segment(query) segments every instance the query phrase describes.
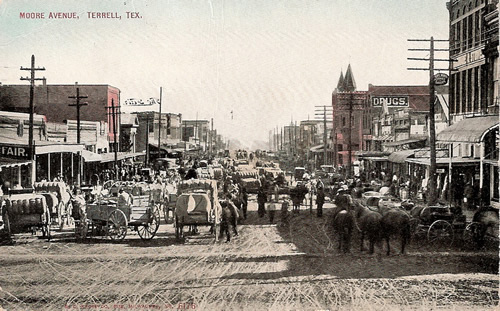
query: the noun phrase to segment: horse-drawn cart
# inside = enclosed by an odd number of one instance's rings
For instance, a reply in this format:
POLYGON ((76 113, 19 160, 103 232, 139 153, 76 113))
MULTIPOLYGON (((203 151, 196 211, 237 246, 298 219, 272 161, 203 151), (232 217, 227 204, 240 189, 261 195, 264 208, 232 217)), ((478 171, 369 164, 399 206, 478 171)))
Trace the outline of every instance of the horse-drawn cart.
POLYGON ((5 229, 9 235, 17 233, 28 232, 36 233, 37 230, 41 230, 43 238, 50 239, 50 213, 44 195, 33 193, 23 193, 21 194, 13 194, 9 196, 4 200, 2 210, 2 215, 5 229))
POLYGON ((124 239, 129 228, 137 231, 141 239, 146 240, 152 239, 155 235, 159 227, 160 221, 160 210, 158 205, 152 199, 152 193, 148 188, 147 184, 138 183, 134 185, 128 184, 121 184, 119 182, 114 184, 118 189, 118 191, 123 190, 131 195, 131 204, 124 202, 119 202, 118 197, 111 196, 105 197, 101 197, 95 202, 87 205, 87 218, 93 232, 96 231, 99 233, 105 232, 112 240, 119 241, 124 239))
POLYGON ((462 231, 466 228, 465 220, 465 216, 461 215, 455 215, 451 210, 449 206, 416 206, 410 211, 411 219, 411 230, 413 236, 420 245, 425 241, 434 244, 439 244, 445 246, 450 246, 453 242, 455 238, 455 232, 458 230, 462 231))
POLYGON ((212 231, 215 235, 215 240, 218 241, 219 228, 221 220, 222 209, 219 203, 217 189, 217 182, 214 180, 204 180, 193 179, 181 182, 177 187, 177 197, 175 211, 175 220, 176 238, 180 240, 183 236, 183 226, 211 226, 212 231))

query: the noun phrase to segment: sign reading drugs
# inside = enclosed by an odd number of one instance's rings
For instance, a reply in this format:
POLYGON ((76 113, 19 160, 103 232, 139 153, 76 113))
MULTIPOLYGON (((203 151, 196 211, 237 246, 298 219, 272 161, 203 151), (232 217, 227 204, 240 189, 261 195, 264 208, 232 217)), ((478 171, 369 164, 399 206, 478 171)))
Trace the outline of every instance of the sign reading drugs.
POLYGON ((21 159, 29 159, 30 157, 30 150, 28 146, 10 145, 4 144, 0 144, 0 157, 14 158, 21 159))
POLYGON ((372 106, 375 107, 381 107, 385 106, 390 107, 408 107, 409 105, 409 100, 408 96, 393 95, 390 95, 386 96, 371 96, 372 106))
POLYGON ((154 105, 159 103, 159 99, 155 98, 150 98, 145 102, 141 99, 137 99, 131 98, 126 100, 125 101, 125 105, 132 106, 149 106, 154 105))

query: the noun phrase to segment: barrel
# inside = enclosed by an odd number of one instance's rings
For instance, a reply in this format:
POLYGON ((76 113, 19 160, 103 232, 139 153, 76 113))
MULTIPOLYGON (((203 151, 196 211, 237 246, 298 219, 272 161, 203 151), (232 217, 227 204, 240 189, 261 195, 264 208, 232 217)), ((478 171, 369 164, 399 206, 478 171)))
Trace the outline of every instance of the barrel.
POLYGON ((26 214, 24 215, 30 214, 30 210, 29 199, 23 199, 22 202, 22 214, 26 214))

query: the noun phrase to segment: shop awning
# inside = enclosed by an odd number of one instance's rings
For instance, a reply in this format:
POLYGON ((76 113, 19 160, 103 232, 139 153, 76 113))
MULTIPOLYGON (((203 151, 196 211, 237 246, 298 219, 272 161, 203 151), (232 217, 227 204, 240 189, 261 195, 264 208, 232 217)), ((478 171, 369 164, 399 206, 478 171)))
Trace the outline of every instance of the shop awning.
POLYGON ((80 152, 84 150, 84 145, 78 144, 42 144, 44 145, 37 144, 39 145, 35 145, 35 153, 38 155, 43 154, 64 153, 76 153, 80 152))
MULTIPOLYGON (((452 158, 452 165, 461 165, 465 166, 472 165, 478 165, 480 161, 479 159, 461 158, 452 158)), ((429 166, 430 166, 430 158, 408 158, 407 157, 406 162, 429 166)), ((450 159, 448 158, 437 158, 436 160, 436 164, 440 166, 442 166, 449 165, 450 159)))
POLYGON ((94 153, 86 150, 82 150, 81 154, 85 162, 98 162, 102 160, 102 156, 99 154, 94 153))
POLYGON ((27 165, 31 163, 31 161, 22 159, 16 159, 10 158, 0 157, 0 170, 4 168, 15 167, 25 165, 27 165))
POLYGON ((389 162, 398 163, 405 163, 405 160, 409 157, 413 156, 416 150, 420 150, 418 149, 409 149, 411 150, 407 150, 397 151, 392 153, 388 156, 388 160, 389 162))
POLYGON ((494 116, 481 116, 469 118, 459 121, 445 129, 437 134, 437 141, 447 143, 456 142, 479 143, 483 138, 486 133, 492 129, 499 126, 499 119, 498 115, 494 116))
MULTIPOLYGON (((139 156, 143 156, 146 154, 144 153, 129 153, 119 152, 117 155, 117 159, 118 161, 122 160, 139 156)), ((100 154, 102 158, 101 163, 110 162, 114 161, 115 157, 114 153, 102 153, 104 154, 100 154)))
POLYGON ((394 138, 394 136, 393 136, 389 134, 390 135, 385 135, 373 137, 373 139, 371 140, 378 141, 392 141, 394 138))
POLYGON ((364 157, 359 159, 361 160, 365 160, 375 162, 381 162, 388 161, 388 156, 375 157, 369 156, 371 157, 364 157))
POLYGON ((427 139, 425 138, 410 138, 412 139, 408 139, 397 141, 393 141, 385 143, 384 146, 388 147, 399 146, 403 145, 408 144, 425 141, 427 139))

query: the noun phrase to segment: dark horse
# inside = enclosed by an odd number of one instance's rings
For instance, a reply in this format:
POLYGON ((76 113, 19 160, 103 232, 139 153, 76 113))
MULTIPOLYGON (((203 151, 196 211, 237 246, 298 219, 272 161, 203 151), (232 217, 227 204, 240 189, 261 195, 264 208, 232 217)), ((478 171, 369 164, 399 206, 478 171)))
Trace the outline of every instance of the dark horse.
POLYGON ((220 232, 221 238, 226 233, 226 241, 229 242, 231 237, 230 234, 230 226, 232 226, 233 231, 236 237, 238 235, 237 228, 237 223, 238 213, 234 204, 229 201, 221 201, 222 213, 221 217, 220 232))
POLYGON ((359 230, 361 235, 360 240, 360 250, 363 251, 364 247, 364 241, 365 235, 368 239, 369 243, 369 253, 372 254, 374 253, 374 247, 375 243, 381 239, 382 233, 382 215, 378 212, 370 210, 368 207, 361 205, 358 201, 354 205, 355 213, 359 230))
POLYGON ((352 198, 347 194, 338 194, 335 200, 336 207, 333 209, 332 218, 332 224, 333 230, 337 233, 338 237, 339 244, 338 249, 343 251, 345 253, 350 252, 350 243, 353 229, 355 225, 355 221, 352 208, 352 198))
POLYGON ((410 225, 410 215, 404 211, 397 208, 379 207, 379 210, 382 215, 381 225, 382 227, 382 237, 386 240, 387 248, 387 255, 390 255, 390 245, 389 241, 391 236, 395 235, 399 235, 401 239, 401 254, 404 254, 405 248, 410 239, 411 234, 410 225))
POLYGON ((293 203, 293 209, 294 213, 298 213, 300 209, 300 206, 304 200, 305 196, 308 192, 308 188, 303 184, 299 184, 295 187, 290 189, 290 197, 293 203))

